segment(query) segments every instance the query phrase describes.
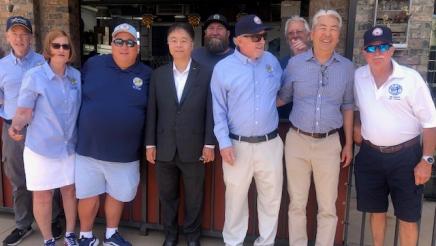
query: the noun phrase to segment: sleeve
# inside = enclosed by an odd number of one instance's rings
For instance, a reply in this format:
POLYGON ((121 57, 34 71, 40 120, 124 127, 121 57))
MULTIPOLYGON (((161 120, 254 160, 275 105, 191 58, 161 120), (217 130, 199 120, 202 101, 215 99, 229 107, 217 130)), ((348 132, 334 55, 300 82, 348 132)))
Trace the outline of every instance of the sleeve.
POLYGON ((291 69, 292 68, 292 64, 291 59, 288 64, 282 74, 282 85, 279 91, 278 96, 283 102, 288 103, 292 101, 293 89, 293 81, 291 69))
POLYGON ((147 107, 146 129, 145 136, 145 145, 156 145, 156 133, 157 113, 156 82, 158 75, 156 71, 152 73, 150 81, 149 89, 149 93, 147 107))
POLYGON ((414 76, 416 77, 415 82, 416 87, 413 93, 410 98, 410 104, 412 108, 414 115, 417 117, 423 128, 432 128, 436 127, 436 113, 435 104, 432 99, 430 91, 426 82, 422 79, 421 75, 415 72, 414 76))
POLYGON ((354 110, 354 72, 355 70, 354 65, 351 64, 348 68, 346 72, 347 76, 347 79, 344 93, 343 98, 343 102, 341 106, 341 111, 348 110, 354 110))
POLYGON ((1 108, 4 103, 4 83, 3 78, 0 77, 0 106, 1 108))
POLYGON ((230 141, 229 134, 228 120, 227 115, 228 115, 227 98, 227 91, 224 85, 224 80, 223 82, 219 74, 222 73, 219 68, 215 67, 212 75, 211 84, 212 99, 213 113, 213 119, 215 123, 214 128, 214 132, 219 144, 220 150, 232 146, 231 139, 230 141))
POLYGON ((205 131, 204 144, 207 145, 215 145, 216 139, 215 139, 213 131, 214 125, 213 115, 212 96, 210 85, 211 76, 211 72, 209 72, 208 79, 208 88, 207 93, 208 91, 207 97, 206 110, 205 131))
POLYGON ((38 76, 34 73, 26 73, 23 78, 22 84, 20 90, 17 105, 18 107, 29 108, 33 109, 34 107, 39 94, 38 91, 37 87, 36 78, 34 77, 38 76))

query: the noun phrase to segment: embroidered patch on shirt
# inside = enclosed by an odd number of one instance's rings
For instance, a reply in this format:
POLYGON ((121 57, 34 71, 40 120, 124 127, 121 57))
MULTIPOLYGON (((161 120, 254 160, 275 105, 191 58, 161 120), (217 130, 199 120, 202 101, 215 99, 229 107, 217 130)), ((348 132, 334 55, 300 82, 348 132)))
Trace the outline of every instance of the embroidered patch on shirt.
POLYGON ((403 89, 401 85, 399 84, 393 84, 391 85, 390 85, 388 89, 390 96, 389 98, 392 99, 396 100, 400 99, 400 94, 402 93, 403 89))
POLYGON ((132 87, 137 90, 141 90, 142 89, 143 81, 141 78, 137 77, 136 76, 133 80, 133 85, 132 87))

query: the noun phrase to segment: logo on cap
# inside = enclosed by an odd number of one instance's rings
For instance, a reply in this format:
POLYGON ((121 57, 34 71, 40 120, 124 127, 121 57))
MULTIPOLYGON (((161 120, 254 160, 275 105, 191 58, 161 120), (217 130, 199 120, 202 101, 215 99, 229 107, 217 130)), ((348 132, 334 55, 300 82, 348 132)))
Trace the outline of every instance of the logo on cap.
POLYGON ((253 20, 256 24, 262 24, 262 22, 260 18, 256 16, 255 16, 253 20))
POLYGON ((129 26, 127 24, 123 24, 121 25, 120 25, 118 29, 120 30, 124 30, 128 31, 129 30, 129 26))
POLYGON ((383 30, 380 28, 375 28, 372 33, 373 36, 379 36, 383 35, 383 30))
POLYGON ((220 18, 221 17, 217 14, 215 14, 214 16, 213 14, 213 19, 219 20, 220 18))

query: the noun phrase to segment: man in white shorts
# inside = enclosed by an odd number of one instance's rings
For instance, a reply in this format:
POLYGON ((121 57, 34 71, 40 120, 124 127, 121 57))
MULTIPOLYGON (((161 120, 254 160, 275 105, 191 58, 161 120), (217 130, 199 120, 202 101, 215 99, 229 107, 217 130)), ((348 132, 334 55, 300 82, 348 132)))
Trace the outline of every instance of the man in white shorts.
POLYGON ((99 241, 92 233, 93 223, 99 207, 99 195, 106 193, 105 204, 105 211, 107 227, 103 245, 131 246, 117 231, 123 208, 124 202, 128 202, 134 199, 139 182, 139 161, 143 152, 143 139, 148 91, 151 69, 137 60, 138 49, 136 29, 127 23, 116 26, 112 35, 112 55, 104 55, 92 57, 86 62, 82 70, 83 92, 83 99, 78 124, 78 135, 76 169, 76 195, 79 200, 78 209, 80 221, 80 233, 79 246, 86 246, 98 245, 99 241))

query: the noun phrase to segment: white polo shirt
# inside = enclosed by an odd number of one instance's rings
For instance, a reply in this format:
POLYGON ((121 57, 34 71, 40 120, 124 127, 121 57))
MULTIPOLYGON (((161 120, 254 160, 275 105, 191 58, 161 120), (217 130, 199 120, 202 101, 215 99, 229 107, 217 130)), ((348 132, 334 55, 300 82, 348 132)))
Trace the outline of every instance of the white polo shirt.
POLYGON ((392 58, 393 68, 393 72, 384 84, 378 89, 368 65, 358 68, 355 73, 355 80, 354 89, 356 106, 359 111, 362 125, 361 130, 363 138, 376 145, 383 146, 393 146, 407 141, 421 134, 423 128, 431 128, 436 127, 436 110, 427 85, 418 72, 412 69, 398 64, 392 58))

